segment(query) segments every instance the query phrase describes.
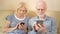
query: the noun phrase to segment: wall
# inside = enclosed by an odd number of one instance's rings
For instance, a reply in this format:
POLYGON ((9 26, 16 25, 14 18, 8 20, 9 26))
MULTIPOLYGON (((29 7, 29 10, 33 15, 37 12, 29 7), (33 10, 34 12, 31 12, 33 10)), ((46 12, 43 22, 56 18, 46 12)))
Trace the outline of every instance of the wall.
MULTIPOLYGON (((0 0, 0 8, 1 6, 0 11, 1 9, 4 10, 2 9, 6 10, 11 9, 9 10, 13 9, 11 10, 15 9, 14 10, 18 7, 18 3, 22 2, 26 2, 27 3, 27 7, 32 10, 36 10, 35 9, 36 2, 39 0, 0 0)), ((44 0, 46 1, 48 6, 48 10, 60 11, 59 8, 60 10, 60 0, 44 0)))

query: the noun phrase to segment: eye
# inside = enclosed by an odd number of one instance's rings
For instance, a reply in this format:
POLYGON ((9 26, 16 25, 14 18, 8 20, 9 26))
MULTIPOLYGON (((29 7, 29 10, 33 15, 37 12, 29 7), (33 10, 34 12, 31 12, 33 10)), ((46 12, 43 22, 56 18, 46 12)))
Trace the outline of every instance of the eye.
POLYGON ((41 9, 42 11, 46 9, 41 9))
POLYGON ((36 10, 41 10, 42 11, 46 9, 38 9, 36 10))
POLYGON ((39 10, 41 9, 36 9, 39 10))

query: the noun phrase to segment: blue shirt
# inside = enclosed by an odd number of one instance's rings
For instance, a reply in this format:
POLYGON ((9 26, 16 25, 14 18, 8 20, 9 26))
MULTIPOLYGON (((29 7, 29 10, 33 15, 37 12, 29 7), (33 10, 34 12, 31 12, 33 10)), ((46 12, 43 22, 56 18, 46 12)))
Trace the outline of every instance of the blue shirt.
MULTIPOLYGON (((8 15, 6 18, 6 20, 10 21, 9 29, 10 28, 17 27, 15 26, 19 23, 24 22, 26 27, 27 27, 27 24, 29 20, 29 17, 26 16, 24 20, 20 20, 16 19, 15 15, 11 14, 13 15, 8 15)), ((7 34, 25 34, 25 32, 24 31, 19 29, 16 29, 10 32, 5 33, 7 34)))
MULTIPOLYGON (((54 19, 48 16, 45 16, 43 24, 45 25, 47 32, 46 34, 56 34, 56 24, 54 19)), ((29 20, 29 28, 28 26, 29 31, 28 34, 36 34, 38 32, 34 32, 33 27, 32 29, 32 24, 33 26, 34 22, 37 22, 35 21, 39 19, 38 16, 36 16, 34 17, 33 18, 29 20)), ((38 33, 41 34, 43 32, 38 33)))

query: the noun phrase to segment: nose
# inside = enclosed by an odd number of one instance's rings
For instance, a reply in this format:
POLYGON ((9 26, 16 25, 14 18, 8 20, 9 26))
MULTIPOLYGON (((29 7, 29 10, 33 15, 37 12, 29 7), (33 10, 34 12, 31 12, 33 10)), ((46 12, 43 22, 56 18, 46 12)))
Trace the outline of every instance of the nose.
POLYGON ((41 12, 43 10, 40 9, 39 11, 41 12))
POLYGON ((20 11, 20 13, 23 13, 23 11, 20 11))

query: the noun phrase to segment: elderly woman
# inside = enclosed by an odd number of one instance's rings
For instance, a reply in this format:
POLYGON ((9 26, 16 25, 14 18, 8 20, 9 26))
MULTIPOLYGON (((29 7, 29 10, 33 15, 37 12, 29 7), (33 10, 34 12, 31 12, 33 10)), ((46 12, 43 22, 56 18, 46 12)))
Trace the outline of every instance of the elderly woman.
POLYGON ((4 32, 6 32, 6 34, 26 34, 27 30, 27 24, 29 19, 30 18, 26 16, 27 10, 26 6, 24 2, 22 2, 19 4, 19 8, 17 10, 16 14, 8 15, 6 18, 6 22, 4 26, 4 32))

